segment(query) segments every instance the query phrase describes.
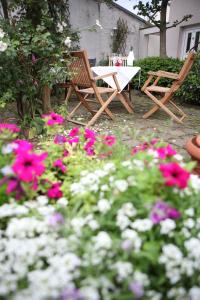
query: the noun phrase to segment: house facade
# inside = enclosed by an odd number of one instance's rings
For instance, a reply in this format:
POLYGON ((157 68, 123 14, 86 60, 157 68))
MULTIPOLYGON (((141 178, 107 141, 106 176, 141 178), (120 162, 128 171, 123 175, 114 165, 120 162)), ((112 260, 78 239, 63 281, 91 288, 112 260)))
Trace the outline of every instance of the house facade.
MULTIPOLYGON (((167 55, 170 57, 184 59, 188 50, 195 46, 195 50, 200 50, 200 45, 197 44, 200 42, 200 0, 173 0, 171 2, 169 14, 169 26, 173 24, 173 22, 177 20, 182 20, 183 16, 191 14, 192 18, 187 21, 183 22, 176 27, 171 28, 167 30, 166 45, 167 43, 167 55)), ((140 29, 140 44, 139 49, 140 57, 155 56, 159 56, 159 45, 160 41, 159 30, 154 26, 148 26, 150 27, 140 29)))
POLYGON ((96 58, 98 63, 101 59, 104 59, 112 53, 112 37, 116 28, 118 19, 120 18, 127 22, 128 28, 128 32, 126 40, 125 49, 125 54, 129 53, 131 47, 132 45, 136 60, 139 56, 139 43, 140 33, 139 29, 144 27, 147 23, 146 21, 117 4, 113 3, 112 5, 108 6, 104 3, 94 0, 69 0, 70 14, 70 22, 73 29, 80 29, 80 48, 87 50, 89 58, 96 58), (87 29, 92 27, 98 19, 103 28, 101 30, 98 26, 95 32, 88 31, 87 29))

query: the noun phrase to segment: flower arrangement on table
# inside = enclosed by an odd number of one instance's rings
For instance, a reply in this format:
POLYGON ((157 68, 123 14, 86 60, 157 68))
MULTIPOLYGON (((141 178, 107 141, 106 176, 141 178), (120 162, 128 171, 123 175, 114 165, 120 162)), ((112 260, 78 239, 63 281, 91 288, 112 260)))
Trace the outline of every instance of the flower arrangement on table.
POLYGON ((74 128, 65 134, 58 132, 64 120, 60 115, 52 114, 44 117, 49 130, 57 132, 52 142, 39 146, 37 152, 31 143, 17 139, 18 128, 0 124, 0 133, 3 138, 8 132, 15 138, 12 142, 2 138, 1 151, 1 184, 0 193, 4 202, 0 208, 0 230, 1 238, 0 259, 1 277, 0 284, 0 298, 5 299, 72 299, 76 300, 121 299, 197 299, 200 295, 200 276, 199 272, 200 260, 200 207, 199 203, 200 179, 190 173, 192 165, 184 163, 183 159, 171 146, 155 140, 141 144, 127 152, 127 158, 122 160, 123 144, 118 148, 116 138, 112 136, 98 136, 93 130, 74 128))

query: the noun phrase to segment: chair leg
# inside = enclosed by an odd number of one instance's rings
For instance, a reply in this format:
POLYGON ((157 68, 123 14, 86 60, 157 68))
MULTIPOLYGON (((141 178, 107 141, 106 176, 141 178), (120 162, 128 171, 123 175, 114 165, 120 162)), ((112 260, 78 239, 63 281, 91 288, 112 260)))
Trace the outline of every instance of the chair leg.
POLYGON ((67 104, 71 96, 73 89, 74 88, 70 85, 68 89, 67 94, 65 98, 65 104, 67 104))
POLYGON ((98 111, 93 117, 87 124, 86 127, 89 127, 93 125, 101 114, 102 114, 104 110, 106 110, 107 107, 110 103, 116 96, 117 95, 117 91, 115 91, 104 103, 98 111))
MULTIPOLYGON (((107 100, 104 102, 102 98, 99 94, 100 93, 96 93, 96 97, 99 102, 103 107, 104 103, 106 103, 107 100)), ((114 116, 110 110, 106 107, 105 110, 106 114, 113 120, 114 120, 114 116)))
POLYGON ((149 112, 144 115, 143 118, 148 118, 148 115, 150 115, 155 112, 153 110, 157 111, 160 107, 162 109, 176 121, 179 123, 182 123, 182 120, 178 118, 175 114, 168 109, 163 103, 165 103, 169 101, 165 95, 163 98, 163 100, 159 100, 148 91, 146 89, 145 93, 157 104, 157 106, 152 108, 149 112), (158 105, 158 109, 157 107, 158 105))
POLYGON ((123 93, 118 93, 117 96, 126 109, 129 113, 133 113, 133 110, 128 102, 127 104, 128 101, 125 99, 124 94, 125 93, 121 94, 123 93))
POLYGON ((130 107, 132 110, 133 112, 134 107, 132 101, 131 103, 131 98, 130 94, 131 94, 129 91, 129 98, 128 96, 125 92, 121 91, 123 92, 121 93, 130 107))

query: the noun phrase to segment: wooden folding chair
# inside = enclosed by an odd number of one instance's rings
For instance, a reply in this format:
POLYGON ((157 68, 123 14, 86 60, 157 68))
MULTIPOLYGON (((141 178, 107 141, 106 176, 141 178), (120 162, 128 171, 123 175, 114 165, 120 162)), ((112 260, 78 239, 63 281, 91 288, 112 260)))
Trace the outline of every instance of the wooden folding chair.
POLYGON ((168 72, 162 71, 160 70, 156 72, 148 72, 149 77, 148 78, 141 89, 156 105, 153 106, 153 108, 143 115, 143 118, 147 118, 160 109, 164 110, 170 117, 179 123, 183 123, 183 119, 187 116, 171 99, 176 91, 177 91, 182 84, 189 72, 194 62, 195 58, 195 51, 190 51, 179 74, 168 72), (171 87, 164 87, 158 86, 158 81, 162 78, 168 78, 173 80, 171 87), (176 109, 180 116, 180 118, 176 115, 165 105, 169 103, 176 109), (160 100, 152 94, 152 92, 159 93, 163 95, 160 100), (149 85, 153 78, 155 79, 152 85, 149 85))
POLYGON ((102 113, 106 114, 110 119, 114 120, 114 116, 108 107, 112 100, 117 96, 123 104, 128 111, 130 110, 128 103, 120 93, 120 88, 116 76, 117 72, 110 73, 102 76, 93 77, 92 71, 91 71, 86 51, 75 51, 71 52, 72 60, 73 60, 70 66, 70 71, 72 75, 71 84, 80 102, 78 104, 68 115, 68 120, 73 122, 79 124, 89 127, 95 123, 102 113), (87 124, 73 120, 72 117, 80 107, 81 105, 87 110, 91 113, 92 117, 87 124), (97 80, 101 79, 112 76, 114 81, 116 85, 115 89, 108 87, 99 87, 95 84, 97 80), (92 108, 90 104, 94 102, 97 103, 100 107, 97 111, 92 108), (87 97, 92 95, 96 98, 94 99, 90 99, 87 97), (108 98, 106 99, 101 97, 104 93, 108 98))

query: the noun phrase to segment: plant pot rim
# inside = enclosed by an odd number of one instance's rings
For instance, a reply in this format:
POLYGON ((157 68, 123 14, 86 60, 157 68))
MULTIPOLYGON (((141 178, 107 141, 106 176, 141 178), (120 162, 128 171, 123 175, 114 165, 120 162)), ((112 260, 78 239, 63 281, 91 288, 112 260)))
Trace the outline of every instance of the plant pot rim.
POLYGON ((186 149, 187 151, 190 155, 190 156, 196 160, 199 160, 200 162, 200 146, 199 144, 200 140, 200 136, 195 136, 193 137, 187 141, 186 145, 186 149))

